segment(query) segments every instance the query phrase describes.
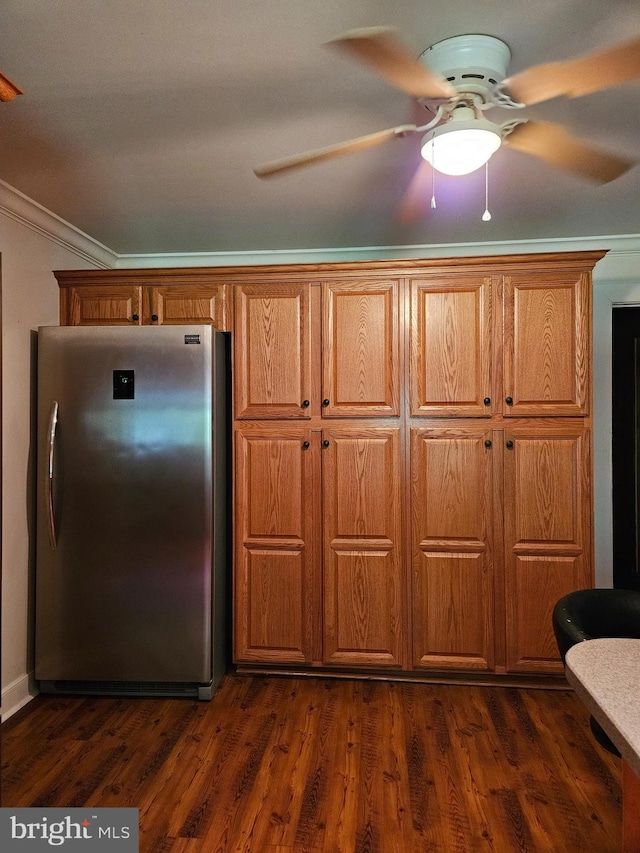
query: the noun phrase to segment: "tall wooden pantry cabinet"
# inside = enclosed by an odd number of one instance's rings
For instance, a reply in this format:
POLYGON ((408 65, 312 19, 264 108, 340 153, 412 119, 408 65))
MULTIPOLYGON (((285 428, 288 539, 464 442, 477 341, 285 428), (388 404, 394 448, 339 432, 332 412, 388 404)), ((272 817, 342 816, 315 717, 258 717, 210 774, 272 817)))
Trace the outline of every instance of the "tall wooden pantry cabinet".
POLYGON ((592 585, 591 364, 591 271, 603 251, 478 258, 180 270, 130 270, 59 273, 62 323, 210 322, 232 332, 234 417, 234 661, 243 669, 314 669, 415 674, 449 678, 551 675, 562 671, 550 623, 554 602, 569 590, 592 585))

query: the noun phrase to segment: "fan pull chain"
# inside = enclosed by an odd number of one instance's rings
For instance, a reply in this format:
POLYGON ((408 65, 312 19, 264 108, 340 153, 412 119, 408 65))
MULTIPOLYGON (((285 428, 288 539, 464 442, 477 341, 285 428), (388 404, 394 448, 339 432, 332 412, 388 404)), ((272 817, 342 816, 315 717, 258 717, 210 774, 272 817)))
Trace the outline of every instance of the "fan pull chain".
POLYGON ((437 205, 435 195, 435 157, 434 140, 431 141, 432 159, 432 194, 430 203, 431 209, 436 209, 437 205))
POLYGON ((488 182, 489 184, 488 175, 488 160, 485 164, 485 210, 482 216, 482 220, 486 222, 490 221, 492 218, 488 208, 488 182))

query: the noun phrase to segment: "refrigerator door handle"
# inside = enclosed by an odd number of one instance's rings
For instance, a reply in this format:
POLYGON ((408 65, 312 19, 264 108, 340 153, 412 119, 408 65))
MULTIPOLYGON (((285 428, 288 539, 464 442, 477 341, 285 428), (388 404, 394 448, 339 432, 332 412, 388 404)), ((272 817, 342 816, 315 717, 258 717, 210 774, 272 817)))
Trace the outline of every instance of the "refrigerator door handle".
POLYGON ((57 541, 53 500, 53 486, 55 442, 58 419, 58 402, 53 400, 47 431, 48 446, 47 461, 47 467, 45 479, 45 498, 47 510, 49 540, 52 551, 56 549, 57 541))

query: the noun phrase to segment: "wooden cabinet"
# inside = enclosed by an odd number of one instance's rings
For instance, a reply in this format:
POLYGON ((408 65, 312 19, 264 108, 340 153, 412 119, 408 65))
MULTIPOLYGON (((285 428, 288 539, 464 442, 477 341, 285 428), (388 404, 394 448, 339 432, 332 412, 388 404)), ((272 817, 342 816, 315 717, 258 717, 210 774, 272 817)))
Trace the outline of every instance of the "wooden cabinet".
POLYGON ((399 427, 333 426, 323 430, 324 582, 324 659, 327 664, 387 666, 402 666, 404 637, 401 503, 401 440, 399 427))
POLYGON ((555 272, 515 273, 504 276, 504 391, 506 416, 583 416, 588 413, 591 339, 590 304, 591 281, 587 270, 559 270, 555 272))
POLYGON ((207 280, 206 276, 184 271, 179 275, 174 270, 162 271, 133 270, 124 272, 114 271, 63 271, 55 273, 60 286, 60 325, 122 325, 211 324, 223 332, 230 329, 226 284, 207 280))
POLYGON ((506 664, 509 671, 562 671, 552 628, 552 610, 556 601, 571 590, 587 587, 592 585, 591 554, 590 433, 581 423, 563 426, 538 426, 534 424, 506 429, 504 433, 504 487, 506 664))
POLYGON ((386 417, 399 415, 400 355, 399 312, 399 281, 358 280, 343 282, 323 282, 322 378, 323 416, 328 417, 386 417))
POLYGON ((419 668, 491 670, 495 664, 494 649, 504 646, 500 666, 507 672, 563 673, 552 628, 551 614, 556 601, 570 590, 591 586, 591 514, 589 433, 580 422, 566 421, 562 424, 533 424, 493 429, 486 425, 412 429, 413 664, 419 668))
POLYGON ((142 320, 142 287, 133 285, 89 285, 85 287, 71 287, 61 291, 61 325, 111 325, 140 324, 142 320))
POLYGON ((492 375, 493 332, 492 319, 495 277, 472 273, 467 275, 436 276, 432 279, 415 279, 411 280, 410 351, 410 399, 412 415, 428 417, 490 417, 493 390, 492 375))
POLYGON ((496 412, 508 417, 537 416, 585 416, 588 412, 589 399, 590 301, 590 276, 584 269, 536 270, 533 260, 530 269, 498 276, 469 272, 411 280, 411 344, 410 363, 411 385, 411 415, 427 417, 489 417, 496 412))
POLYGON ((411 430, 412 579, 413 665, 418 668, 490 670, 494 663, 494 515, 493 510, 495 469, 492 430, 486 425, 442 428, 415 428, 411 430))
POLYGON ((309 419, 316 415, 326 418, 399 416, 400 406, 400 364, 399 282, 373 279, 342 282, 296 283, 242 284, 235 289, 235 383, 236 417, 243 419, 286 418, 309 419))
POLYGON ((277 285, 249 285, 238 285, 235 294, 235 306, 236 318, 234 344, 235 406, 237 418, 246 419, 284 418, 307 419, 318 409, 318 400, 312 400, 311 367, 311 288, 309 284, 277 285))
POLYGON ((400 496, 397 490, 401 461, 399 428, 337 427, 319 433, 292 424, 258 424, 254 422, 236 430, 236 591, 235 658, 239 662, 311 663, 313 659, 333 665, 401 666, 403 641, 400 496), (324 572, 320 571, 324 548, 324 572), (318 609, 324 599, 324 614, 318 609), (380 494, 391 496, 381 502, 380 494))
POLYGON ((316 604, 319 595, 320 525, 319 438, 303 426, 250 424, 235 433, 235 480, 237 493, 235 523, 235 652, 237 660, 245 662, 310 663, 314 657, 313 641, 318 635, 316 604))

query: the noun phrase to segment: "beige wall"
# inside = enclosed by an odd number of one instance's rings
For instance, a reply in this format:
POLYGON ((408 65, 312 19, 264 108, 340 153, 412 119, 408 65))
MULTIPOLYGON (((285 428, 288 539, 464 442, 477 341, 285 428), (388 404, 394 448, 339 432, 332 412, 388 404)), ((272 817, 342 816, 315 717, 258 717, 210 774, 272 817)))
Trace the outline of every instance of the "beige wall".
POLYGON ((4 717, 29 700, 32 690, 33 655, 32 640, 33 562, 34 535, 33 526, 32 483, 34 455, 31 439, 34 397, 34 333, 38 326, 58 324, 58 287, 52 269, 91 268, 92 264, 69 248, 20 222, 0 213, 0 251, 2 286, 3 466, 2 499, 2 704, 4 717))

